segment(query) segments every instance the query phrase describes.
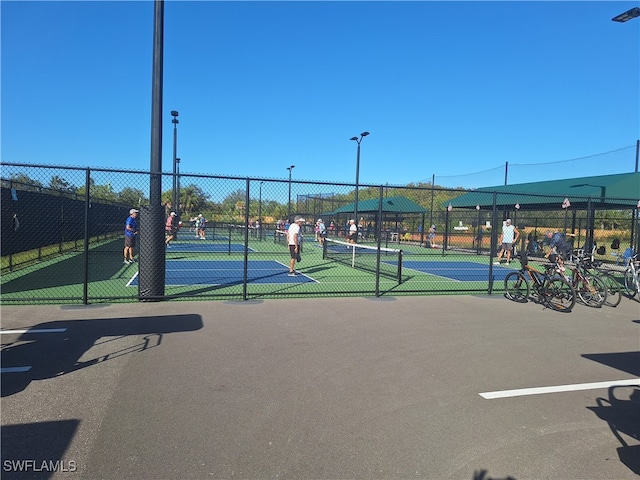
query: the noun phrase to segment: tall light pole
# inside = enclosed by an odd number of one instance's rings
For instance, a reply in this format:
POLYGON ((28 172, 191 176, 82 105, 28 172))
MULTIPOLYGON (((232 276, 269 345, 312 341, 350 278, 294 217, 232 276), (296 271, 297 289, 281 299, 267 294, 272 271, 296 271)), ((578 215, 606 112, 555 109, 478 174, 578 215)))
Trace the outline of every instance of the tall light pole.
POLYGON ((360 146, 361 142, 364 137, 369 135, 369 132, 365 132, 367 131, 361 133, 359 138, 355 136, 349 139, 357 142, 357 153, 356 166, 355 189, 354 217, 356 224, 356 226, 359 225, 358 218, 358 201, 359 179, 360 157, 360 146))
MULTIPOLYGON (((634 7, 627 11, 612 18, 612 21, 623 23, 628 21, 634 18, 640 17, 640 7, 634 7)), ((640 140, 637 140, 636 145, 635 172, 638 172, 638 166, 640 151, 640 140)), ((632 244, 633 242, 633 234, 634 236, 633 228, 634 224, 633 219, 634 215, 637 215, 640 219, 640 202, 638 202, 638 208, 632 212, 632 232, 631 230, 632 244)), ((639 229, 638 229, 636 241, 636 253, 640 248, 640 220, 638 224, 639 229)))
POLYGON ((288 191, 288 198, 287 219, 290 223, 291 221, 291 185, 292 171, 295 167, 295 165, 292 165, 286 168, 289 172, 288 191))
POLYGON ((258 235, 260 242, 262 239, 262 233, 263 226, 261 214, 262 212, 262 186, 264 183, 264 181, 260 181, 259 186, 259 197, 258 218, 258 235))
POLYGON ((177 125, 179 122, 177 118, 179 114, 178 111, 171 111, 171 115, 173 116, 172 122, 174 126, 173 137, 173 174, 172 181, 173 179, 172 188, 172 210, 177 213, 178 208, 177 187, 177 125))
POLYGON ((181 210, 181 206, 180 201, 181 195, 180 172, 180 167, 181 159, 176 157, 176 205, 174 206, 174 210, 180 220, 181 210))

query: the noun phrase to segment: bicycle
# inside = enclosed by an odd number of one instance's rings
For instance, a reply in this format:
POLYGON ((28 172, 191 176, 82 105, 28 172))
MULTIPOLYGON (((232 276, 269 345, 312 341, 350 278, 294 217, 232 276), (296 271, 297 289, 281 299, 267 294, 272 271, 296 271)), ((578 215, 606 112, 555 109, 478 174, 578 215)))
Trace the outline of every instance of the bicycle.
POLYGON ((598 308, 602 307, 607 298, 608 288, 601 278, 588 272, 585 266, 584 259, 579 256, 572 256, 572 263, 563 264, 561 265, 551 259, 554 264, 547 268, 552 272, 556 273, 561 276, 572 285, 582 303, 588 306, 598 308), (570 271, 570 275, 566 272, 570 271))
POLYGON ((542 272, 528 265, 528 258, 525 252, 517 256, 521 264, 520 270, 509 273, 504 279, 505 297, 513 301, 524 303, 528 302, 533 289, 537 302, 559 312, 570 312, 576 303, 576 293, 571 283, 549 270, 542 272))
POLYGON ((604 270, 602 266, 603 262, 595 260, 596 245, 594 245, 590 257, 586 256, 583 251, 578 251, 577 256, 582 263, 587 272, 598 277, 603 281, 607 288, 607 293, 604 305, 612 307, 616 307, 621 302, 622 296, 622 291, 621 282, 608 270, 604 270))
POLYGON ((636 295, 640 296, 640 277, 639 279, 640 271, 640 262, 637 260, 638 254, 636 254, 629 258, 627 266, 624 273, 624 283, 627 295, 632 298, 636 295))

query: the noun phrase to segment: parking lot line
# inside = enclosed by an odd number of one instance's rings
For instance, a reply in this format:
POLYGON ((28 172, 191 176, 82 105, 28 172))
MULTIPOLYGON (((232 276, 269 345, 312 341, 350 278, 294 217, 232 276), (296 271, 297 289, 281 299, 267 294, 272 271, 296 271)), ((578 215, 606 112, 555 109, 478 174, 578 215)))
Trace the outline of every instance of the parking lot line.
POLYGON ((0 368, 0 373, 16 373, 25 372, 31 369, 31 366, 23 366, 19 367, 6 367, 0 368))
POLYGON ((608 388, 612 386, 640 386, 640 378, 614 381, 589 383, 541 387, 528 388, 490 392, 480 393, 479 395, 486 399, 493 399, 532 395, 573 391, 578 391, 595 389, 608 388))
POLYGON ((20 329, 4 330, 0 330, 0 334, 22 334, 29 333, 27 334, 36 333, 61 333, 66 331, 66 328, 53 328, 49 329, 20 329))

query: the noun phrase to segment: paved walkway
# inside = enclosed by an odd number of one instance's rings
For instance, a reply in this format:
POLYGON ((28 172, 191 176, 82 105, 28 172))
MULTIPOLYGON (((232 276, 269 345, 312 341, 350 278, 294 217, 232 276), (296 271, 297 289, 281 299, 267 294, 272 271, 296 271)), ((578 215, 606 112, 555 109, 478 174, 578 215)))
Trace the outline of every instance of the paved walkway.
POLYGON ((640 473, 640 424, 638 415, 640 364, 640 303, 624 298, 619 308, 593 309, 578 305, 570 315, 549 311, 534 303, 517 304, 498 296, 444 296, 434 297, 292 299, 242 302, 166 302, 79 307, 33 306, 2 306, 2 367, 15 369, 2 375, 2 478, 203 479, 461 479, 486 478, 545 479, 633 479, 640 473))

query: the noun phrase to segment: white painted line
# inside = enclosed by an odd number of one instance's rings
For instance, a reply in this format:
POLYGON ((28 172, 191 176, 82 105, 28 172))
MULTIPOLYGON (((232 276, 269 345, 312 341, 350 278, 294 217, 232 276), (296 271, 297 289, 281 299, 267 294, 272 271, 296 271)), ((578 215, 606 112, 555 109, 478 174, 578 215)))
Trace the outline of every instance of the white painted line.
POLYGON ((31 369, 31 366, 26 366, 22 367, 6 367, 0 368, 0 373, 12 373, 25 372, 31 369))
POLYGON ((9 334, 40 333, 59 333, 64 332, 68 329, 64 328, 52 328, 50 329, 24 329, 4 330, 0 330, 0 334, 9 334))
POLYGON ((486 399, 492 399, 552 393, 608 388, 612 386, 640 386, 640 378, 614 381, 589 383, 543 387, 527 388, 521 389, 500 391, 480 393, 479 395, 486 399))

